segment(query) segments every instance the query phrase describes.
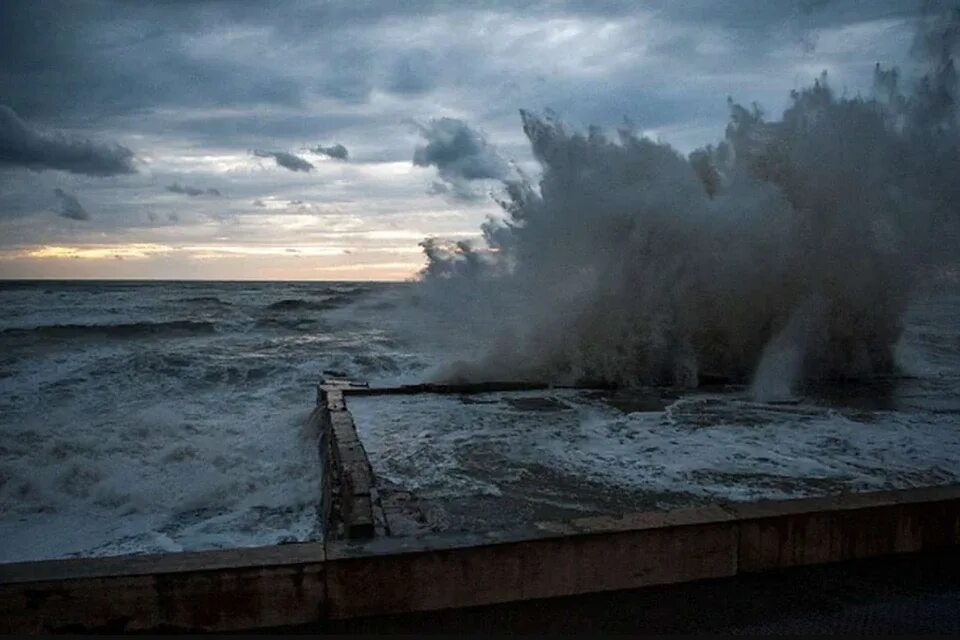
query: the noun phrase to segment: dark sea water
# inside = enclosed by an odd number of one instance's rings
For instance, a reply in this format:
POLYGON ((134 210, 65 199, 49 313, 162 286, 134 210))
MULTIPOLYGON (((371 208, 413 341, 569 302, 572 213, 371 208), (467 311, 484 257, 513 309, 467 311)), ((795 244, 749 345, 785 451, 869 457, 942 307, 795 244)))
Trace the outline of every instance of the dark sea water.
MULTIPOLYGON (((320 481, 317 436, 304 427, 315 400, 315 385, 325 370, 382 385, 429 379, 435 367, 485 348, 455 323, 424 311, 412 285, 375 283, 97 282, 0 282, 0 562, 57 557, 221 548, 317 539, 320 481)), ((810 492, 825 484, 860 489, 960 481, 960 294, 943 290, 919 298, 909 312, 896 356, 904 375, 897 380, 819 394, 785 406, 753 402, 743 389, 727 394, 686 394, 660 412, 623 413, 601 404, 557 396, 562 411, 530 414, 508 399, 467 407, 456 398, 357 401, 353 408, 378 472, 388 482, 465 505, 464 498, 503 495, 540 482, 537 474, 567 474, 574 485, 589 482, 595 494, 622 491, 743 498, 810 492), (782 480, 792 476, 807 479, 791 485, 782 480)), ((566 511, 592 508, 564 501, 566 511)))
POLYGON ((316 434, 306 432, 303 424, 315 401, 315 385, 326 368, 373 380, 394 381, 417 377, 429 364, 385 333, 376 316, 391 312, 391 298, 404 292, 404 285, 343 283, 140 282, 0 282, 0 561, 53 557, 268 544, 318 537, 316 506, 320 492, 316 434))

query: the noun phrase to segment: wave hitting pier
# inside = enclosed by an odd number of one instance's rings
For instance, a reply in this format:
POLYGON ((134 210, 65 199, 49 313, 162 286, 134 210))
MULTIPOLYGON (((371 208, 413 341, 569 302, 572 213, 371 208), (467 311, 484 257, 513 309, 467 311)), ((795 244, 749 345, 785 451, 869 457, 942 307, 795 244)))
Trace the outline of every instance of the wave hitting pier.
POLYGON ((960 545, 960 485, 793 500, 713 504, 702 508, 581 518, 562 522, 538 522, 511 530, 391 536, 390 515, 380 504, 376 478, 347 406, 351 394, 414 393, 455 393, 542 388, 536 385, 487 384, 473 387, 424 385, 376 390, 346 380, 326 379, 318 387, 318 404, 308 420, 318 430, 325 491, 320 499, 327 532, 325 541, 244 549, 0 564, 0 632, 167 630, 220 631, 311 625, 316 630, 358 617, 431 611, 729 578, 798 567, 955 549, 960 545))

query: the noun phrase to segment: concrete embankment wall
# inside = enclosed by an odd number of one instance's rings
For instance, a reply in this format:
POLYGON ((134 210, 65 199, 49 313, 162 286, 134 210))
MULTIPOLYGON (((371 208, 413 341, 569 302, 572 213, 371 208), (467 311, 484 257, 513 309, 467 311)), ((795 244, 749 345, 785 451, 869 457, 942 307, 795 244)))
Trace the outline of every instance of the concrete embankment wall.
POLYGON ((697 509, 539 523, 508 531, 392 537, 377 500, 374 478, 344 400, 344 385, 323 385, 310 420, 318 432, 325 479, 324 494, 319 498, 329 534, 326 541, 250 549, 35 562, 0 565, 0 632, 71 630, 123 631, 165 629, 224 631, 301 625, 361 616, 444 609, 679 583, 808 565, 944 549, 960 544, 960 485, 798 500, 718 504, 697 509))
POLYGON ((520 531, 404 538, 377 537, 363 542, 344 540, 263 548, 132 557, 35 562, 0 566, 0 631, 180 629, 229 630, 316 623, 337 618, 460 607, 690 581, 798 566, 947 548, 960 543, 960 486, 943 487, 812 499, 712 506, 693 510, 590 518, 562 523, 542 523, 520 531))

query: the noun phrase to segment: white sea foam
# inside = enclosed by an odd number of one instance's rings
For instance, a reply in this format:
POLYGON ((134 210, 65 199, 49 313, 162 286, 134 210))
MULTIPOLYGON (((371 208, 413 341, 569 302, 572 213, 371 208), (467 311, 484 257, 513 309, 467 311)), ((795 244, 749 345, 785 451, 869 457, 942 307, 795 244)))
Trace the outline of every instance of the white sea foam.
POLYGON ((373 380, 413 376, 427 367, 414 350, 383 332, 372 313, 335 312, 390 292, 390 287, 327 284, 159 283, 0 283, 0 305, 4 310, 0 340, 0 562, 57 557, 260 545, 321 537, 316 509, 321 493, 317 435, 303 429, 315 399, 315 387, 324 369, 338 369, 353 377, 373 380))
POLYGON ((564 504, 567 511, 606 512, 693 504, 711 499, 754 500, 921 486, 960 482, 960 380, 960 296, 941 293, 918 302, 907 312, 905 332, 897 347, 898 365, 911 375, 872 382, 825 386, 812 395, 774 403, 757 401, 745 386, 717 393, 691 392, 669 401, 663 410, 625 412, 601 397, 584 391, 562 390, 480 394, 466 399, 453 395, 354 397, 348 402, 378 475, 398 490, 409 490, 430 504, 431 517, 456 523, 463 513, 447 514, 444 510, 470 499, 483 498, 489 509, 509 510, 510 518, 522 520, 547 501, 564 504))

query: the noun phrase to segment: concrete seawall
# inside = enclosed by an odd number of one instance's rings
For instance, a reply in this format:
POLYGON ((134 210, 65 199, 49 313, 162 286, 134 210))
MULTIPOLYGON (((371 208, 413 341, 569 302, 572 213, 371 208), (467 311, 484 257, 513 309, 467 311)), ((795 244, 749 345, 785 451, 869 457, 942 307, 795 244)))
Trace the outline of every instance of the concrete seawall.
POLYGON ((0 566, 0 631, 183 629, 196 630, 232 630, 314 623, 348 617, 460 607, 692 581, 797 566, 943 549, 960 544, 960 487, 950 486, 829 498, 712 506, 691 510, 542 524, 520 531, 462 535, 443 535, 284 545, 276 547, 149 556, 34 562, 0 566))
POLYGON ((507 531, 392 537, 376 498, 375 480, 343 398, 352 390, 339 383, 321 386, 310 426, 319 430, 320 457, 324 464, 325 488, 320 501, 329 534, 326 541, 249 549, 35 562, 0 565, 0 632, 35 632, 62 630, 124 631, 162 629, 223 631, 314 624, 355 617, 464 607, 671 584, 851 560, 946 549, 960 544, 960 485, 795 500, 718 504, 694 509, 538 523, 507 531))

